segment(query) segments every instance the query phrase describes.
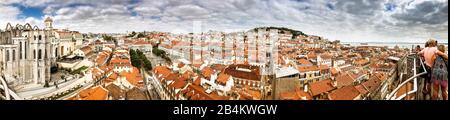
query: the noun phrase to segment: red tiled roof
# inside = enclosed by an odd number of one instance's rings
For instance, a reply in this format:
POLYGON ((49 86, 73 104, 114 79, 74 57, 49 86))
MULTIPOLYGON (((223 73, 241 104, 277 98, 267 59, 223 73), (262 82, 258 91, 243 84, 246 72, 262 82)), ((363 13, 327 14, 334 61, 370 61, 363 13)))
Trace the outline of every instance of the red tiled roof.
POLYGON ((362 85, 358 85, 354 87, 359 91, 360 94, 366 94, 370 91, 367 91, 365 87, 362 85))
POLYGON ((329 69, 329 66, 327 65, 319 65, 318 68, 320 70, 325 70, 329 69))
POLYGON ((149 44, 150 46, 150 43, 143 40, 139 40, 133 43, 136 45, 144 45, 149 44))
POLYGON ((357 60, 356 59, 355 64, 360 65, 368 64, 370 62, 368 60, 364 59, 359 59, 361 60, 357 60))
POLYGON ((217 82, 222 85, 225 85, 228 80, 229 80, 230 76, 231 75, 228 75, 222 72, 223 73, 220 73, 217 79, 217 82))
POLYGON ((352 79, 351 77, 347 72, 346 74, 342 74, 336 77, 336 87, 340 88, 341 87, 345 86, 352 85, 352 84, 354 81, 353 77, 352 79))
POLYGON ((85 89, 79 92, 78 95, 73 98, 73 100, 107 100, 108 98, 108 94, 109 92, 101 86, 95 86, 97 87, 93 87, 86 89, 85 89))
POLYGON ((157 74, 157 76, 162 75, 161 78, 164 78, 170 75, 171 71, 168 67, 164 66, 156 66, 154 69, 155 74, 157 74))
POLYGON ((216 93, 218 92, 213 92, 209 94, 205 93, 205 90, 200 86, 190 84, 186 89, 189 91, 184 95, 187 97, 191 100, 227 100, 230 98, 225 96, 220 96, 216 93))
POLYGON ((326 53, 325 54, 321 54, 320 57, 323 59, 331 59, 332 57, 330 54, 326 53))
POLYGON ((183 78, 189 79, 192 78, 192 77, 194 73, 190 71, 188 71, 184 72, 181 76, 183 78))
POLYGON ((227 66, 226 65, 218 64, 215 64, 211 65, 211 68, 217 71, 224 71, 227 66))
POLYGON ((195 85, 200 85, 201 79, 201 77, 199 76, 196 78, 195 79, 193 83, 195 85))
POLYGON ((332 81, 329 79, 325 80, 323 80, 316 82, 312 83, 310 86, 311 95, 314 96, 327 92, 328 92, 334 89, 334 87, 332 85, 332 81))
POLYGON ((355 87, 350 85, 351 86, 346 86, 335 90, 330 93, 329 95, 329 99, 332 100, 353 100, 359 96, 360 94, 360 93, 355 87))
POLYGON ((115 82, 113 81, 117 80, 118 76, 118 74, 114 72, 115 73, 112 73, 105 81, 106 83, 115 82))
POLYGON ((244 90, 242 92, 249 94, 252 98, 253 96, 253 100, 260 100, 262 96, 261 94, 263 94, 261 92, 257 90, 253 90, 249 89, 249 86, 246 86, 244 90))
POLYGON ((370 79, 366 81, 361 84, 362 85, 370 92, 374 92, 381 84, 381 80, 376 76, 371 76, 373 77, 369 78, 370 79))
POLYGON ((312 64, 309 60, 303 59, 299 59, 298 62, 303 65, 312 65, 312 64))
POLYGON ((339 72, 336 68, 332 68, 331 71, 332 76, 333 75, 337 75, 339 72))
POLYGON ((164 80, 177 80, 179 76, 179 75, 175 73, 171 73, 166 77, 165 76, 164 80))
POLYGON ((314 52, 311 52, 307 54, 307 57, 310 59, 316 59, 317 56, 316 55, 314 52))
POLYGON ((171 84, 169 86, 174 88, 177 89, 181 89, 182 88, 186 85, 186 81, 182 80, 176 80, 171 84))
POLYGON ((86 54, 90 53, 92 50, 93 49, 89 46, 85 46, 79 49, 84 52, 86 54))
POLYGON ((212 68, 208 67, 204 67, 201 72, 204 77, 208 79, 209 79, 214 72, 214 70, 212 68))
POLYGON ((313 71, 317 71, 320 69, 316 66, 301 66, 297 68, 299 72, 308 72, 313 71))
POLYGON ((283 100, 312 100, 312 96, 309 94, 299 89, 295 89, 295 91, 290 91, 284 92, 280 94, 280 99, 283 100))
POLYGON ((255 66, 246 65, 242 64, 239 64, 235 65, 229 65, 225 70, 225 74, 231 75, 233 78, 237 78, 251 80, 260 81, 261 79, 259 67, 255 66), (249 70, 251 71, 244 71, 239 69, 244 69, 249 70))
POLYGON ((142 87, 144 86, 143 82, 143 78, 140 73, 139 71, 140 70, 135 67, 134 66, 132 72, 122 72, 121 71, 120 76, 125 77, 126 77, 126 80, 133 85, 138 87, 142 87))

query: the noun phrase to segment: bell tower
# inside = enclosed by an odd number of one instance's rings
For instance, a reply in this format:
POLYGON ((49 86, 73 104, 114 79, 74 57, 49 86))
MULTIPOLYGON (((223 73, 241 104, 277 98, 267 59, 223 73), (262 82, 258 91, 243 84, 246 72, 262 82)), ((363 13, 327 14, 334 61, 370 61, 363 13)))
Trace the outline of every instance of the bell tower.
POLYGON ((52 24, 53 26, 53 20, 49 17, 47 17, 44 22, 45 22, 45 30, 52 30, 53 29, 52 24))

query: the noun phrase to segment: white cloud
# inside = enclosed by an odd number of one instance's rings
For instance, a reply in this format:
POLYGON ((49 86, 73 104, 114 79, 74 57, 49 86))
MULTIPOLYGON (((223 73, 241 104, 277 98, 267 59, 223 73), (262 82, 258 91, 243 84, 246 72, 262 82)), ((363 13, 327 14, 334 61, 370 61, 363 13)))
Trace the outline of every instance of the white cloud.
POLYGON ((3 21, 19 22, 38 22, 44 18, 31 18, 27 17, 17 20, 20 10, 10 4, 19 3, 25 6, 44 7, 44 14, 54 17, 57 27, 68 28, 85 32, 116 32, 152 30, 163 31, 192 31, 192 22, 201 20, 204 31, 213 30, 225 31, 244 30, 262 26, 283 26, 303 31, 308 34, 320 35, 330 39, 338 39, 344 41, 390 41, 394 40, 403 42, 425 40, 431 37, 444 40, 448 40, 448 0, 442 0, 330 0, 224 0, 143 0, 138 3, 131 4, 131 0, 47 0, 0 0, 0 12, 8 14, 0 14, 0 28, 3 21), (392 11, 385 11, 386 3, 395 4, 396 8, 392 11))

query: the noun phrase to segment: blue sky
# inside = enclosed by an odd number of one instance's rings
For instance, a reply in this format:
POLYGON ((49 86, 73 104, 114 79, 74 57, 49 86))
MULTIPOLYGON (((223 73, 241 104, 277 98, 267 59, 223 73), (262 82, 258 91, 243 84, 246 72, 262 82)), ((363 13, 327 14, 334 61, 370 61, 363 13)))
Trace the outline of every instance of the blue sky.
POLYGON ((247 30, 255 27, 266 26, 281 26, 300 30, 308 34, 318 35, 333 40, 350 41, 365 41, 370 42, 379 41, 420 42, 432 38, 447 42, 448 36, 448 0, 182 0, 94 0, 6 0, 0 0, 0 15, 0 30, 9 22, 15 24, 29 23, 42 27, 44 18, 49 16, 55 19, 55 28, 67 28, 84 32, 98 32, 102 33, 136 31, 163 31, 179 33, 192 32, 194 22, 201 22, 202 31, 214 30, 229 32, 247 30))

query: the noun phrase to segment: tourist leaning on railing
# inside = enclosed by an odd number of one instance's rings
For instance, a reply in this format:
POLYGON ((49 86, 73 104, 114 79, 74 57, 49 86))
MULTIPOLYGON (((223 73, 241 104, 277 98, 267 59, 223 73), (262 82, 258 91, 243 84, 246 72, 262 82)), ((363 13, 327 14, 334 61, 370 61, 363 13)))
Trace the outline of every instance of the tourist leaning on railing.
POLYGON ((428 71, 425 81, 426 79, 426 85, 425 91, 428 92, 429 92, 429 86, 431 83, 431 73, 434 62, 436 58, 436 55, 438 55, 445 59, 446 60, 448 59, 448 55, 438 50, 436 46, 437 46, 437 41, 435 40, 429 40, 425 45, 426 47, 422 50, 419 53, 419 55, 423 56, 425 61, 424 60, 426 69, 428 71))

